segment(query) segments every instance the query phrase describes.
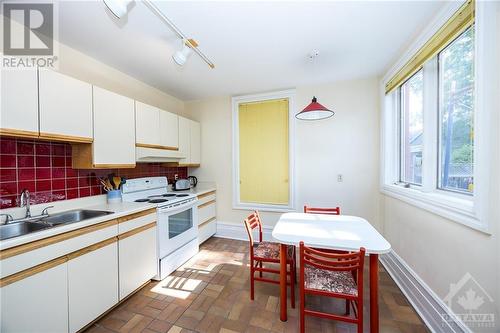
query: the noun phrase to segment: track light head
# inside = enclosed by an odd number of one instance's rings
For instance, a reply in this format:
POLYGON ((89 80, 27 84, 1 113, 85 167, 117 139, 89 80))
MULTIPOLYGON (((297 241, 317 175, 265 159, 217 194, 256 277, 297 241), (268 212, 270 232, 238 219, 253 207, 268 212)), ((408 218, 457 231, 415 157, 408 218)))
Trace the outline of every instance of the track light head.
POLYGON ((183 44, 182 49, 175 52, 172 57, 175 63, 180 66, 182 67, 187 61, 189 57, 192 53, 192 49, 186 44, 186 41, 183 41, 183 44))
POLYGON ((119 19, 126 15, 128 10, 127 9, 128 4, 132 2, 132 0, 103 0, 103 1, 109 10, 113 15, 119 19))

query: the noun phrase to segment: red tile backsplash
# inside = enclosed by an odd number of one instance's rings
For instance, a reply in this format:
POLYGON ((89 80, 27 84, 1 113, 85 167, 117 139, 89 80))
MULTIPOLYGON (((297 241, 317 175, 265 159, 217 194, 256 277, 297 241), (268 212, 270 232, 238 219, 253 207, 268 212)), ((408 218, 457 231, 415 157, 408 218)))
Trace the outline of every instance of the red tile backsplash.
POLYGON ((171 183, 176 173, 181 178, 187 177, 187 168, 164 167, 159 163, 140 163, 133 169, 117 169, 93 170, 71 169, 71 145, 67 143, 51 142, 23 139, 0 137, 0 209, 17 206, 20 193, 25 188, 30 191, 32 204, 45 203, 54 201, 70 199, 105 193, 97 178, 106 176, 111 173, 128 178, 133 178, 157 176, 166 176, 171 183))

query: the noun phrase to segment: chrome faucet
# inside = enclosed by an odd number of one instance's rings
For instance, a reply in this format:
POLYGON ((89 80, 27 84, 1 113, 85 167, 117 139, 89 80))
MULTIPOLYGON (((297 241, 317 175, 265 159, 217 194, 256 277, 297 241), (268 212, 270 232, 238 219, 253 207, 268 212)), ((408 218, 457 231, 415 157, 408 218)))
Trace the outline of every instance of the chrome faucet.
POLYGON ((25 217, 27 218, 31 218, 30 205, 30 194, 28 190, 26 189, 25 189, 21 192, 20 199, 20 207, 26 207, 26 213, 25 217))

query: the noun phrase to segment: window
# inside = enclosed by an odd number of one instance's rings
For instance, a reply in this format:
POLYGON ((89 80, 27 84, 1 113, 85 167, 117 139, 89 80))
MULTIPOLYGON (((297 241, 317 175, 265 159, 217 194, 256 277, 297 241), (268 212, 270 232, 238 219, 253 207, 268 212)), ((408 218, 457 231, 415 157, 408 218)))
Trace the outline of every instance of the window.
POLYGON ((423 147, 422 143, 423 137, 423 72, 421 69, 400 87, 400 108, 401 112, 400 137, 401 156, 400 161, 400 182, 417 185, 422 185, 422 159, 423 147))
POLYGON ((293 208, 293 195, 291 177, 292 171, 290 141, 293 124, 290 117, 292 98, 288 92, 283 93, 233 98, 233 127, 235 141, 233 145, 234 157, 234 180, 235 188, 233 201, 235 208, 285 211, 293 208))
POLYGON ((404 64, 389 71, 383 80, 384 87, 382 125, 381 191, 385 194, 478 230, 489 232, 490 206, 496 204, 489 198, 496 170, 491 167, 491 159, 497 148, 493 138, 496 130, 495 113, 498 108, 498 95, 495 89, 499 71, 498 54, 494 52, 499 44, 498 35, 490 33, 496 28, 496 12, 490 3, 468 0, 464 3, 451 2, 446 5, 447 9, 435 19, 442 25, 428 26, 398 64, 404 64))
POLYGON ((439 93, 440 99, 439 106, 440 120, 439 153, 440 157, 439 170, 439 188, 464 193, 473 193, 473 171, 474 167, 473 158, 474 142, 473 131, 474 109, 474 31, 472 26, 438 54, 439 62, 439 93))

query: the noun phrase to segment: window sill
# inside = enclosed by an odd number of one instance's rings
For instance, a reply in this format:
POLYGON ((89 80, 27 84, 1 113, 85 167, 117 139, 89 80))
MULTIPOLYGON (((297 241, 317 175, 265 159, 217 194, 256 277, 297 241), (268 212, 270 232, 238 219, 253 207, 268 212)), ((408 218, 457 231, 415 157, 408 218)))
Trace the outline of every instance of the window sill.
POLYGON ((239 204, 233 204, 233 209, 238 210, 256 210, 266 212, 279 212, 283 213, 292 212, 296 212, 295 208, 290 206, 283 206, 260 204, 255 203, 250 204, 245 203, 241 203, 239 204))
POLYGON ((381 187, 381 192, 386 195, 400 200, 438 215, 453 221, 464 225, 487 234, 491 234, 487 226, 477 217, 472 198, 460 198, 451 194, 441 193, 440 191, 432 192, 426 192, 413 188, 404 188, 403 186, 386 184, 381 187))

